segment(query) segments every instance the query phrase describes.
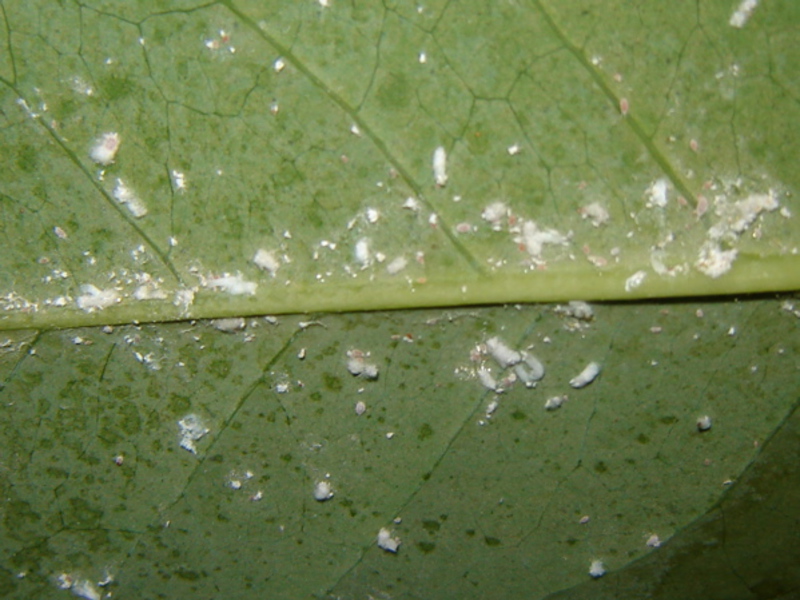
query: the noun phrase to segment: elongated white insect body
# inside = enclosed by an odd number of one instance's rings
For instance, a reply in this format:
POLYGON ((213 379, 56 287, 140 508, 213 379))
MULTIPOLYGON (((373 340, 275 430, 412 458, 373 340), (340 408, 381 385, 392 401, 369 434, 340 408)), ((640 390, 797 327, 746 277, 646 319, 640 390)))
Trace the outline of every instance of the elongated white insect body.
POLYGON ((440 146, 435 149, 433 156, 433 168, 435 184, 440 187, 444 187, 448 180, 447 169, 446 164, 447 160, 447 156, 445 148, 440 146))
POLYGON ((571 379, 569 383, 571 387, 578 389, 585 387, 594 381, 599 374, 601 369, 599 363, 595 362, 590 362, 578 375, 571 379))
POLYGON ((522 362, 515 365, 514 371, 518 378, 524 383, 526 387, 531 388, 536 387, 536 383, 544 377, 545 369, 542 363, 534 356, 526 352, 522 352, 522 362))
POLYGON ((501 367, 508 367, 518 363, 522 360, 522 356, 519 351, 514 350, 508 346, 498 337, 492 337, 486 341, 486 347, 489 353, 501 367))

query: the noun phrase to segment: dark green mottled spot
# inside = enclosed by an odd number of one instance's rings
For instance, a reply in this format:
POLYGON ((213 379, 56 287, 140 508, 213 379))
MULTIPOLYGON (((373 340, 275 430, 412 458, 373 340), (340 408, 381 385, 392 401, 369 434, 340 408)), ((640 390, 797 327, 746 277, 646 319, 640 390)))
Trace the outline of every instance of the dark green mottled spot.
POLYGON ((677 422, 678 421, 677 417, 671 415, 660 418, 660 422, 663 424, 667 425, 671 425, 677 422))
POLYGON ((518 409, 511 413, 511 417, 515 420, 525 420, 527 417, 526 413, 518 409))
POLYGON ((434 551, 436 547, 436 543, 425 541, 416 542, 416 546, 420 549, 419 550, 425 554, 428 554, 434 551))
POLYGON ((637 436, 636 440, 640 443, 642 444, 646 444, 650 441, 648 436, 643 433, 641 433, 637 436))
POLYGON ((436 520, 423 520, 422 525, 425 530, 432 535, 439 531, 440 527, 441 527, 440 523, 436 520))
POLYGON ((419 428, 418 435, 418 439, 422 441, 432 436, 434 432, 433 428, 429 424, 425 423, 419 428))
POLYGON ((343 385, 341 380, 339 377, 329 373, 323 373, 323 383, 327 390, 334 392, 338 392, 342 390, 343 385))
POLYGON ((484 536, 484 540, 487 546, 494 547, 500 546, 501 544, 501 540, 497 538, 488 536, 484 536))
POLYGON ((608 468, 606 464, 602 461, 597 461, 594 466, 594 470, 598 473, 604 473, 608 471, 608 468))

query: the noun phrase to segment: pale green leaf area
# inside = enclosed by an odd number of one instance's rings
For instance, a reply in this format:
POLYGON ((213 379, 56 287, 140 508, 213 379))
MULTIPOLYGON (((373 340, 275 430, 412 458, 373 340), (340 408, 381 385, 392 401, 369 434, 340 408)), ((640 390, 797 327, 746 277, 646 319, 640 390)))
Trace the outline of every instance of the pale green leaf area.
POLYGON ((792 0, 774 1, 758 7, 741 29, 728 24, 736 3, 723 1, 631 7, 628 2, 382 3, 308 2, 86 2, 3 2, 0 27, 0 203, 3 243, 0 265, 1 327, 71 326, 231 315, 574 299, 615 299, 788 290, 800 288, 798 249, 798 103, 796 26, 800 9, 792 0), (117 132, 120 147, 97 163, 90 156, 98 138, 117 132), (437 185, 432 164, 435 148, 442 147, 448 158, 437 185), (88 289, 108 293, 101 305, 86 304, 88 289), (258 249, 270 254, 268 271, 253 263, 258 249))
POLYGON ((442 2, 100 2, 0 1, 0 531, 0 597, 17 599, 336 598, 470 599, 603 598, 787 599, 800 588, 796 534, 800 508, 797 460, 800 302, 773 293, 800 289, 797 36, 800 4, 791 0, 762 1, 734 28, 737 0, 657 3, 592 1, 442 2), (533 390, 484 351, 493 336, 540 359, 547 372, 533 390), (589 321, 542 303, 581 299, 597 301, 653 299, 635 303, 596 302, 589 321), (602 365, 598 379, 580 390, 568 384, 592 360, 602 365), (382 528, 401 546, 391 553, 376 544, 382 528), (440 146, 447 156, 437 184, 433 161, 440 146), (245 328, 208 319, 248 316, 245 328), (701 295, 769 293, 702 301, 701 295), (545 410, 546 400, 567 395, 561 408, 545 410), (601 561, 606 575, 590 577, 592 561, 601 561), (120 147, 96 145, 116 132, 120 147))
MULTIPOLYGON (((748 468, 771 448, 771 436, 796 409, 800 384, 800 319, 777 300, 739 302, 596 305, 594 321, 576 320, 545 306, 385 312, 250 321, 245 330, 225 334, 205 322, 13 333, 2 345, 2 544, 0 590, 8 598, 64 598, 62 573, 119 598, 541 598, 567 589, 657 589, 671 566, 694 546, 686 540, 697 519, 719 510, 748 468), (477 347, 496 335, 513 349, 527 349, 545 364, 545 377, 534 390, 505 380, 510 374, 477 347), (196 454, 181 446, 180 419, 195 413, 209 433, 194 442, 196 454), (357 349, 378 369, 377 381, 350 374, 347 359, 357 349), (581 390, 568 384, 591 360, 603 365, 599 378, 581 390), (375 540, 382 527, 401 540, 396 555, 378 548, 375 540), (505 390, 498 394, 485 388, 476 374, 484 366, 505 390), (318 481, 329 481, 334 496, 318 502, 313 494, 318 481), (590 580, 591 561, 602 560, 609 579, 590 580), (545 411, 545 400, 566 393, 569 399, 557 410, 545 411), (712 418, 712 429, 699 433, 696 421, 705 414, 712 418), (663 547, 646 545, 655 534, 663 547)), ((775 505, 789 530, 797 518, 796 489, 775 505)), ((774 476, 746 495, 757 509, 767 492, 791 480, 774 476)), ((731 561, 743 551, 718 532, 696 543, 718 545, 731 561)), ((753 509, 724 527, 761 531, 753 509)), ((757 589, 763 570, 736 577, 739 592, 757 589)), ((771 458, 780 470, 796 463, 795 450, 771 458)))

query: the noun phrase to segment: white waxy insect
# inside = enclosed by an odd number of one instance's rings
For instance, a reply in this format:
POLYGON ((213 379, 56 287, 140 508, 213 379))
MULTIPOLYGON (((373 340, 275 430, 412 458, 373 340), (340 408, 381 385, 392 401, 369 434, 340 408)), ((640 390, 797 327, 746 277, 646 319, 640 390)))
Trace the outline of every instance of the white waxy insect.
POLYGON ((280 73, 286 66, 286 64, 285 60, 281 57, 279 57, 279 58, 275 60, 273 64, 273 68, 276 73, 280 73))
POLYGON ((420 206, 418 200, 412 197, 408 197, 403 204, 401 208, 407 209, 413 212, 419 211, 420 206))
POLYGON ((388 552, 396 553, 398 550, 401 543, 400 538, 392 536, 390 530, 386 528, 380 528, 377 538, 377 543, 378 547, 388 552))
POLYGON ((637 288, 642 284, 648 274, 644 271, 639 270, 632 275, 626 279, 624 288, 626 292, 630 292, 637 288))
POLYGON ((515 365, 522 360, 522 356, 520 352, 512 349, 507 345, 500 338, 495 336, 486 341, 486 348, 489 353, 500 366, 504 368, 515 365))
POLYGON ((555 396, 550 398, 545 402, 544 407, 547 411, 552 411, 556 410, 562 406, 568 399, 568 395, 561 395, 559 396, 555 396))
POLYGON ((590 576, 594 578, 599 578, 606 574, 606 568, 602 561, 596 559, 591 562, 589 572, 590 576))
POLYGON ((280 262, 275 255, 275 253, 262 248, 257 251, 252 259, 254 264, 258 267, 270 273, 274 277, 280 266, 280 262))
POLYGON ((315 500, 319 502, 323 502, 329 500, 334 496, 334 492, 330 482, 324 479, 319 481, 315 484, 313 495, 315 500))
POLYGON ((170 172, 174 190, 182 192, 186 190, 186 178, 184 173, 180 171, 174 169, 170 172))
POLYGON ((445 148, 439 145, 434 151, 432 164, 433 168, 435 184, 439 187, 444 187, 448 181, 447 168, 447 156, 445 148))
POLYGON ((356 261, 364 268, 368 267, 372 261, 369 244, 369 240, 363 238, 358 240, 354 249, 354 256, 356 261))
POLYGON ((223 275, 225 276, 209 279, 206 283, 206 287, 214 289, 218 289, 232 295, 252 295, 256 293, 257 283, 246 281, 240 273, 236 275, 223 275))
POLYGON ((736 28, 740 28, 744 27, 758 4, 758 0, 743 0, 740 4, 735 12, 730 16, 729 25, 736 28))
POLYGON ((483 366, 481 366, 477 371, 477 375, 479 380, 484 387, 493 391, 497 391, 497 382, 493 376, 490 370, 483 366))
POLYGON ((556 314, 581 320, 588 321, 593 320, 594 314, 592 307, 584 301, 571 301, 565 306, 561 305, 557 305, 554 310, 556 314))
POLYGON ((408 263, 407 259, 403 256, 397 257, 387 264, 386 268, 387 274, 394 275, 400 272, 406 268, 408 263))
POLYGON ((195 443, 210 432, 199 415, 190 413, 178 421, 179 430, 181 435, 180 446, 193 454, 197 454, 195 443))
POLYGON ((507 151, 509 155, 514 156, 521 153, 522 150, 519 144, 513 144, 507 148, 507 151))
POLYGON ((90 151, 90 158, 95 162, 103 166, 107 166, 113 163, 120 146, 121 139, 118 133, 114 132, 109 132, 101 135, 96 141, 90 151))
POLYGON ((241 317, 233 317, 231 318, 223 318, 211 320, 211 325, 218 330, 227 333, 233 333, 245 329, 246 325, 245 319, 241 317))
POLYGON ((707 431, 711 428, 712 424, 711 416, 706 415, 702 415, 704 416, 699 417, 697 421, 697 427, 698 431, 702 432, 707 431))
POLYGON ((128 187, 122 179, 117 179, 116 184, 112 192, 112 196, 119 202, 125 206, 134 217, 139 218, 145 216, 148 210, 143 202, 130 187, 128 187))
POLYGON ((104 309, 120 301, 120 297, 117 291, 112 288, 102 290, 91 284, 85 284, 81 286, 82 294, 76 299, 77 307, 87 312, 104 309))
POLYGON ((379 375, 379 370, 376 364, 366 362, 369 354, 357 349, 352 349, 347 352, 348 361, 347 368, 350 373, 355 376, 359 376, 365 379, 372 380, 376 380, 379 375))
POLYGON ((578 375, 571 379, 569 383, 572 388, 579 389, 585 387, 592 383, 598 376, 601 370, 600 364, 596 362, 590 362, 578 375))
POLYGON ((664 178, 660 178, 652 183, 648 189, 647 192, 648 197, 647 206, 654 206, 660 208, 666 207, 668 198, 668 181, 664 178))
POLYGON ((380 212, 376 209, 371 207, 366 209, 365 213, 365 217, 368 223, 373 224, 377 223, 380 217, 380 212))
POLYGON ((358 401, 355 405, 354 409, 355 413, 359 416, 363 415, 366 411, 366 404, 362 401, 358 401))
POLYGON ((554 229, 549 228, 541 229, 535 221, 530 220, 523 222, 521 236, 515 237, 515 242, 523 244, 528 253, 535 259, 540 259, 545 245, 567 245, 569 242, 569 237, 554 229))
POLYGON ((485 207, 481 213, 481 218, 491 224, 493 230, 500 231, 504 222, 510 214, 510 211, 507 205, 502 202, 498 201, 492 203, 485 207))
POLYGON ((577 210, 583 219, 589 219, 594 227, 598 227, 607 223, 610 219, 610 215, 607 209, 598 202, 593 202, 577 210))
POLYGON ((544 377, 545 371, 544 365, 539 360, 536 356, 526 352, 522 352, 522 360, 514 366, 514 371, 516 375, 528 388, 532 388, 536 387, 536 383, 544 377))
POLYGON ((661 543, 661 541, 658 535, 657 534, 654 534, 650 535, 645 544, 649 547, 656 548, 660 547, 661 543))
POLYGON ((733 262, 737 259, 738 251, 736 248, 726 250, 722 250, 718 243, 709 241, 703 244, 698 255, 698 259, 694 265, 697 270, 706 275, 712 278, 718 278, 731 270, 733 262))

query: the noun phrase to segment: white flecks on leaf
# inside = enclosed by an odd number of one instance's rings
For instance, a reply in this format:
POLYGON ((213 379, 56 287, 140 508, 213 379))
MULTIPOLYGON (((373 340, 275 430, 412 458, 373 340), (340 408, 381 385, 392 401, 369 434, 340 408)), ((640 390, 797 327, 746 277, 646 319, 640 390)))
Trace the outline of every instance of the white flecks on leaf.
POLYGON ((380 528, 377 538, 377 543, 378 547, 388 552, 396 553, 402 541, 397 537, 393 537, 389 529, 385 528, 380 528))
POLYGON ((90 158, 95 162, 103 166, 107 166, 112 164, 119 149, 121 141, 119 134, 115 132, 109 132, 101 135, 96 141, 90 151, 90 158))
POLYGON ((138 286, 133 293, 134 300, 162 300, 168 297, 167 292, 160 288, 156 282, 150 281, 138 286))
POLYGON ((368 207, 365 212, 365 216, 366 220, 369 224, 375 224, 380 218, 380 212, 376 208, 368 207))
POLYGON ((598 202, 593 202, 577 210, 583 219, 589 219, 593 226, 596 227, 607 224, 610 219, 610 215, 607 209, 598 202))
POLYGON ((78 307, 87 312, 104 309, 120 301, 119 293, 113 288, 102 290, 91 284, 83 284, 81 288, 82 295, 79 296, 76 301, 78 307))
POLYGON ((447 168, 447 156, 445 148, 439 145, 434 151, 432 163, 435 184, 440 187, 444 187, 448 181, 447 168))
POLYGON ((233 275, 226 274, 220 277, 210 278, 205 283, 206 287, 220 290, 232 295, 252 295, 256 293, 257 283, 246 281, 240 273, 233 275))
POLYGON ((695 266, 700 272, 712 278, 717 278, 728 272, 731 268, 733 263, 736 259, 738 251, 735 249, 722 250, 717 242, 706 242, 701 248, 695 266))
POLYGON ((520 154, 522 150, 519 144, 511 144, 507 149, 507 151, 510 156, 514 156, 520 154))
POLYGON ((505 203, 498 201, 490 204, 484 208, 481 214, 481 218, 491 224, 493 230, 498 231, 502 229, 505 220, 506 220, 510 213, 509 209, 505 203))
POLYGON ((520 362, 522 356, 520 352, 512 349, 499 338, 495 336, 486 341, 486 347, 489 353, 500 366, 504 368, 514 365, 520 362))
POLYGON ((584 388, 593 382, 599 374, 601 370, 600 364, 596 362, 590 362, 579 374, 570 380, 569 385, 576 389, 584 388))
POLYGON ((270 273, 274 277, 280 267, 280 262, 275 255, 275 253, 262 248, 257 250, 253 258, 253 263, 258 267, 270 273))
POLYGON ((747 230, 761 213, 775 211, 781 206, 773 190, 765 194, 753 194, 732 204, 722 201, 718 202, 715 211, 721 219, 709 229, 708 235, 711 240, 719 240, 725 238, 731 239, 747 230))
POLYGON ((604 563, 600 560, 593 560, 590 565, 589 573, 591 577, 596 578, 602 577, 606 573, 606 569, 604 563))
POLYGON ((736 28, 740 28, 744 27, 755 9, 758 5, 759 0, 743 0, 739 5, 736 11, 730 16, 729 25, 736 28))
POLYGON ((570 301, 566 306, 558 305, 553 309, 555 313, 562 316, 575 318, 580 320, 589 321, 593 319, 594 313, 591 305, 584 301, 570 301))
POLYGON ((545 245, 567 245, 570 238, 554 229, 541 229, 534 220, 524 221, 522 228, 521 236, 515 238, 515 242, 523 244, 530 255, 537 260, 541 260, 542 251, 545 245))
POLYGON ((194 454, 198 454, 195 443, 211 431, 205 425, 201 417, 194 413, 190 413, 178 421, 179 430, 181 437, 179 446, 194 454))
POLYGON ((191 289, 184 289, 176 292, 173 299, 173 305, 180 307, 184 312, 193 304, 195 292, 191 289))
POLYGON ((135 193, 132 189, 127 186, 123 180, 118 178, 115 186, 112 192, 112 196, 119 202, 124 205, 134 217, 139 218, 145 216, 148 210, 144 203, 135 193))
POLYGON ((639 270, 632 275, 626 279, 624 288, 626 292, 630 292, 637 288, 642 284, 648 274, 644 271, 639 270))
POLYGON ((328 480, 325 479, 318 481, 315 485, 313 493, 314 499, 319 502, 323 502, 329 500, 334 496, 334 492, 331 484, 328 480))
POLYGON ((668 181, 664 178, 660 178, 652 183, 647 190, 647 201, 646 205, 649 207, 654 206, 660 208, 666 207, 668 198, 668 181))

